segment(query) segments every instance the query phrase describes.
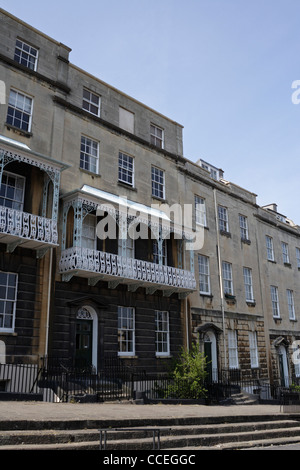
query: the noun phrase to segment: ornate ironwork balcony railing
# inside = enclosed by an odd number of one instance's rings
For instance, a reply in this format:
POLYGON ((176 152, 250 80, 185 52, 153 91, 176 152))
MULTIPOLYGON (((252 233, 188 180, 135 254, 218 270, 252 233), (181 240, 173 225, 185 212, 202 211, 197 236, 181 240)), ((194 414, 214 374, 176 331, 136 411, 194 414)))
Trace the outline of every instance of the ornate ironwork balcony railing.
POLYGON ((196 287, 196 283, 194 273, 190 271, 131 258, 125 258, 118 255, 80 247, 73 247, 62 251, 59 266, 60 271, 64 276, 65 281, 73 275, 110 281, 117 281, 138 286, 153 287, 181 292, 193 291, 196 287))
POLYGON ((56 246, 58 242, 57 222, 55 220, 31 214, 21 211, 3 206, 0 206, 0 243, 6 243, 10 248, 10 252, 16 245, 21 245, 27 248, 38 250, 51 246, 56 246))

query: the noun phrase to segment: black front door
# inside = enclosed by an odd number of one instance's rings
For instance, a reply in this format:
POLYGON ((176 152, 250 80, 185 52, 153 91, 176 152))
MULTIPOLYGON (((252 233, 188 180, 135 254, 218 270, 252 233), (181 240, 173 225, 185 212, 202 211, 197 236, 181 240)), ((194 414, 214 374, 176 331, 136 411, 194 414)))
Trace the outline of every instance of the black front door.
POLYGON ((92 364, 92 330, 93 322, 90 320, 76 320, 76 348, 75 361, 77 366, 83 366, 92 364))

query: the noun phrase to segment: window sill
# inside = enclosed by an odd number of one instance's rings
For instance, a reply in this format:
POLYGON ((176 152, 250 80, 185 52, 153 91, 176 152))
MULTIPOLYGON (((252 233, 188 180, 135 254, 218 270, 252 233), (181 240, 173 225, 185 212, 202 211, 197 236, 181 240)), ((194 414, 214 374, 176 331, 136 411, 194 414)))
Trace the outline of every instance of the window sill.
POLYGON ((96 173, 93 172, 79 167, 79 169, 80 171, 89 175, 93 177, 100 178, 101 176, 100 174, 96 173))
POLYGON ((131 185, 121 181, 118 181, 118 186, 128 189, 132 191, 138 192, 137 191, 137 189, 133 186, 131 186, 131 185))
POLYGON ((0 336, 17 336, 19 335, 15 332, 10 332, 0 331, 0 336))
POLYGON ((133 354, 131 354, 125 355, 127 354, 118 353, 118 357, 121 359, 136 359, 139 357, 133 354))
POLYGON ((212 294, 206 293, 200 291, 199 293, 201 297, 204 297, 212 299, 213 297, 213 295, 212 294))
POLYGON ((220 235, 224 236, 228 238, 231 238, 231 233, 227 231, 221 230, 220 231, 220 235))
POLYGON ((255 307, 256 305, 256 301, 255 300, 251 301, 247 300, 249 301, 246 301, 246 304, 250 307, 255 307))
POLYGON ((156 196, 152 194, 152 198, 161 202, 166 203, 167 203, 167 200, 165 198, 161 198, 158 196, 156 196))
POLYGON ((290 268, 292 267, 291 263, 284 263, 284 266, 290 268))
POLYGON ((13 131, 13 132, 25 137, 30 138, 33 134, 31 132, 25 131, 19 128, 8 123, 5 123, 5 125, 9 131, 10 130, 13 131))
POLYGON ((277 262, 275 260, 267 259, 268 262, 275 264, 277 264, 277 262))
POLYGON ((251 240, 247 239, 241 238, 241 242, 244 244, 251 245, 251 240))

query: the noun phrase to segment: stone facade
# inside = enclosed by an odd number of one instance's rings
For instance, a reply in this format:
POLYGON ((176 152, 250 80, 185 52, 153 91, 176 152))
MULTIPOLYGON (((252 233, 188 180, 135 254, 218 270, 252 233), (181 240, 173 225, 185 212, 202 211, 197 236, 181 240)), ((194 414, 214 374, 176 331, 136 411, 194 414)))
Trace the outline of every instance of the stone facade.
POLYGON ((192 341, 199 341, 199 347, 210 359, 211 372, 216 379, 225 371, 239 371, 239 376, 246 379, 258 378, 284 382, 299 372, 292 362, 293 342, 300 339, 298 324, 300 248, 300 228, 278 213, 276 206, 258 207, 255 194, 224 179, 224 172, 200 160, 196 163, 184 157, 181 125, 69 62, 71 49, 0 9, 0 70, 6 93, 5 103, 0 105, 0 152, 2 189, 0 211, 0 271, 4 300, 9 307, 0 312, 0 362, 38 362, 44 355, 73 359, 86 357, 97 369, 107 355, 119 357, 139 370, 163 371, 182 346, 188 348, 192 341), (180 226, 167 210, 175 204, 186 218, 180 226), (203 242, 190 249, 189 239, 196 234, 203 235, 203 242), (134 231, 146 235, 133 241, 127 234, 130 224, 134 231), (115 227, 115 237, 107 236, 104 222, 115 227), (270 259, 268 241, 273 244, 274 258, 270 259), (15 296, 8 299, 8 286, 15 296))

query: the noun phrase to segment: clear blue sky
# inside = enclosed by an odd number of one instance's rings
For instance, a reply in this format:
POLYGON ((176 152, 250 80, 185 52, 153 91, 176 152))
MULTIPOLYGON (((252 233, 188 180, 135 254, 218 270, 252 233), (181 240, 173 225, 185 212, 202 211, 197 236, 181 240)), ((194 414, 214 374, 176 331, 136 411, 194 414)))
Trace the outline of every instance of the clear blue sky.
POLYGON ((300 79, 300 0, 97 0, 73 1, 1 0, 1 7, 57 40, 73 48, 70 57, 71 62, 176 121, 184 126, 184 156, 193 161, 202 158, 223 169, 225 178, 257 194, 260 205, 277 202, 279 211, 300 224, 299 202, 300 146, 300 106, 292 103, 292 82, 300 79))

